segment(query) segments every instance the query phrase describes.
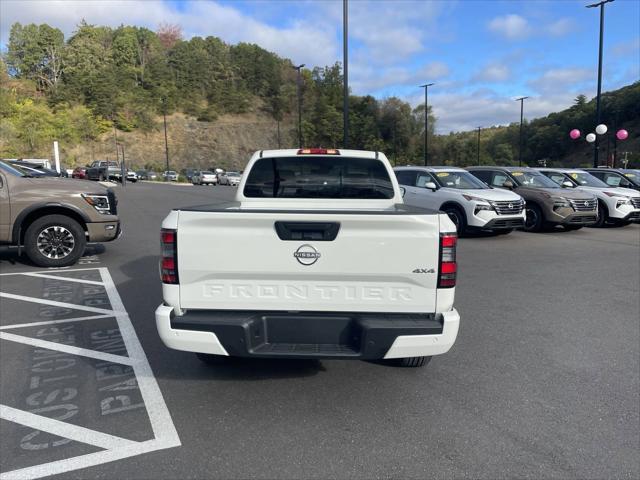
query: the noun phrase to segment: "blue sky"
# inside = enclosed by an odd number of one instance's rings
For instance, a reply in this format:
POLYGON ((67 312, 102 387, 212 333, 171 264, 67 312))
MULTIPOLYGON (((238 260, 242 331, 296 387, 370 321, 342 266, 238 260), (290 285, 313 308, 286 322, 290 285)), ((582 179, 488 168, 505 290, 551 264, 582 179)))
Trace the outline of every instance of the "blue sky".
MULTIPOLYGON (((423 95, 417 86, 428 81, 436 83, 430 90, 430 102, 438 119, 437 130, 442 133, 511 122, 519 119, 519 105, 512 99, 523 94, 531 97, 525 104, 525 115, 531 119, 568 106, 577 94, 595 95, 599 10, 585 8, 586 1, 488 1, 476 0, 420 1, 350 0, 350 83, 353 93, 374 95, 379 98, 398 96, 417 106, 423 95)), ((122 23, 154 27, 163 22, 181 24, 185 37, 215 35, 230 43, 242 41, 254 42, 295 62, 323 66, 342 60, 342 2, 329 0, 272 1, 208 0, 190 1, 132 0, 56 1, 4 0, 0 4, 0 40, 6 45, 9 27, 15 21, 51 24, 60 27, 68 36, 82 17, 91 23, 116 26, 122 23)), ((606 7, 605 52, 603 87, 605 91, 640 80, 640 0, 617 0, 606 7)))

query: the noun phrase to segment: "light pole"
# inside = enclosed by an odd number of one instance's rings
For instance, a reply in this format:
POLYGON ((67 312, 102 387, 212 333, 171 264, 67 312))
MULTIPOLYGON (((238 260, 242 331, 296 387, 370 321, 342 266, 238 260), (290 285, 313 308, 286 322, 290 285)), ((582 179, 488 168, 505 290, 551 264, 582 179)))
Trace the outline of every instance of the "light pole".
MULTIPOLYGON (((591 8, 600 7, 600 20, 599 43, 598 79, 597 87, 596 108, 596 125, 600 125, 601 121, 601 97, 602 75, 603 45, 604 15, 604 4, 615 1, 613 0, 604 0, 597 3, 587 5, 586 8, 591 8)), ((599 162, 598 156, 599 152, 599 143, 597 137, 594 146, 594 156, 593 167, 597 169, 599 162)))
POLYGON ((166 171, 169 171, 169 157, 168 144, 167 133, 166 112, 166 98, 162 98, 163 107, 163 111, 164 133, 165 147, 166 167, 166 171))
POLYGON ((419 86, 425 89, 425 126, 424 149, 424 165, 427 166, 428 164, 428 87, 433 86, 435 83, 430 83, 419 86))
POLYGON ((303 148, 302 129, 301 127, 302 111, 301 82, 301 70, 306 64, 302 64, 297 66, 292 66, 297 72, 297 90, 298 112, 298 138, 299 148, 303 148))
POLYGON ((478 126, 477 129, 477 164, 479 167, 480 163, 480 138, 481 128, 483 127, 478 126))
POLYGON ((524 96, 517 99, 516 100, 516 101, 520 101, 521 105, 520 125, 519 134, 519 166, 522 166, 522 153, 523 131, 523 104, 525 99, 529 98, 528 96, 524 96))
POLYGON ((343 102, 343 148, 348 148, 349 115, 349 99, 348 76, 348 0, 343 0, 343 77, 344 95, 343 102))

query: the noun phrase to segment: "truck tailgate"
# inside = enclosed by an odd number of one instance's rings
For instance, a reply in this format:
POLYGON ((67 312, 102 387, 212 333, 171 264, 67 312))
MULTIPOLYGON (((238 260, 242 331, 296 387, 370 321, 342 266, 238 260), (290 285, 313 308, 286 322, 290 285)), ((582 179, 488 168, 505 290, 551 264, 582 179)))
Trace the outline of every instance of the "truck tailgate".
POLYGON ((377 312, 435 312, 439 248, 439 218, 437 214, 399 214, 391 212, 316 212, 294 213, 266 211, 197 211, 181 210, 179 214, 177 243, 181 309, 377 312), (334 240, 301 239, 295 223, 316 222, 339 228, 334 240), (276 221, 293 228, 295 240, 281 239, 275 227, 276 221))

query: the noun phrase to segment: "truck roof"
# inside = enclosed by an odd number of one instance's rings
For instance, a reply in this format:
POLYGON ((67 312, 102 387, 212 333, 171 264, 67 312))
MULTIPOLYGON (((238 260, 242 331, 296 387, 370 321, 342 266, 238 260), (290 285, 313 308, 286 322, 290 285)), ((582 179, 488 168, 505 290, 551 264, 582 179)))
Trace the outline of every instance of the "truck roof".
POLYGON ((306 153, 306 155, 312 155, 321 156, 325 155, 330 156, 338 155, 347 157, 364 158, 370 158, 374 159, 379 157, 382 153, 374 151, 344 149, 302 148, 304 149, 284 149, 262 150, 258 152, 258 158, 285 157, 295 157, 305 155, 305 154, 298 153, 302 150, 310 150, 312 153, 306 153), (313 150, 319 150, 336 151, 337 153, 313 153, 313 150))

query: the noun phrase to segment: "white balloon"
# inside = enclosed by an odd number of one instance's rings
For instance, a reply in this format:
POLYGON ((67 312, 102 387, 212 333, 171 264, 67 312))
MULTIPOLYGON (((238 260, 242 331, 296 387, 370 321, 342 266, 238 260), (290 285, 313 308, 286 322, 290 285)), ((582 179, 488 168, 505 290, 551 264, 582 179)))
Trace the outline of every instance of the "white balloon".
POLYGON ((586 141, 590 143, 594 142, 596 139, 596 135, 593 133, 589 133, 586 137, 586 141))
POLYGON ((596 133, 600 135, 602 135, 606 133, 608 129, 606 125, 604 124, 599 124, 596 128, 596 133))

